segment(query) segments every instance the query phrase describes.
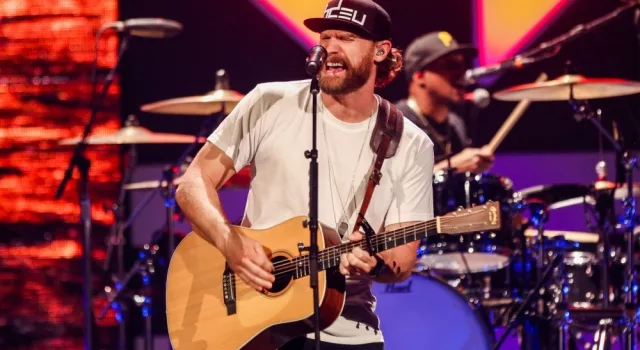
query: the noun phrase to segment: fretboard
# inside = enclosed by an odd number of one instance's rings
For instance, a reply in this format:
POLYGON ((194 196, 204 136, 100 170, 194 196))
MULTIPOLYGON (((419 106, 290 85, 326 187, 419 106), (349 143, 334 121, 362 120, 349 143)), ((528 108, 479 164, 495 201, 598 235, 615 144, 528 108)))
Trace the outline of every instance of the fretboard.
MULTIPOLYGON (((402 245, 425 238, 438 232, 437 225, 437 218, 424 222, 391 231, 374 235, 371 239, 372 244, 371 249, 372 253, 378 253, 402 245)), ((318 252, 318 270, 324 270, 338 266, 340 262, 340 255, 351 252, 356 246, 366 251, 370 251, 365 237, 361 241, 346 243, 330 247, 318 252)), ((308 255, 304 255, 292 259, 296 266, 294 277, 299 278, 306 276, 310 274, 310 260, 308 255)))

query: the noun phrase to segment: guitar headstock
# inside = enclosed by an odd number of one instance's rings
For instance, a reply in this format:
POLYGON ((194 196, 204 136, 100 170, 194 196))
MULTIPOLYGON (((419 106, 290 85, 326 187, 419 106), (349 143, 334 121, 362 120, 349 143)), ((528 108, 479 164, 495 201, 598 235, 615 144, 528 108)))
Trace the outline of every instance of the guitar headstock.
POLYGON ((437 229, 438 233, 449 234, 456 234, 477 232, 498 229, 501 227, 501 215, 499 202, 491 202, 480 205, 474 206, 470 208, 463 208, 453 212, 444 215, 437 218, 437 229))

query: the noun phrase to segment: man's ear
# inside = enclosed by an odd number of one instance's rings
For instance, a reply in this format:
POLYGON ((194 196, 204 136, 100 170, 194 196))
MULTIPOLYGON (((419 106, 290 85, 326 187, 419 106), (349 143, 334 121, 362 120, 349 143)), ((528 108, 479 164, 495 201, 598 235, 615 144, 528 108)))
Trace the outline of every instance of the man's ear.
POLYGON ((379 41, 375 43, 374 60, 379 63, 385 60, 389 54, 392 48, 391 43, 389 40, 382 40, 384 41, 379 41))

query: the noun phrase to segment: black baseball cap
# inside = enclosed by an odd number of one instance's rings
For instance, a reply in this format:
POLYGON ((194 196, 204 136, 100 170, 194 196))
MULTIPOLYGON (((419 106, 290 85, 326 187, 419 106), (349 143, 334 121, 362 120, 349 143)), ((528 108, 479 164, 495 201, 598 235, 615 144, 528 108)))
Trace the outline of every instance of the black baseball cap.
POLYGON ((479 52, 474 46, 466 44, 460 45, 451 34, 445 31, 438 32, 431 32, 423 35, 414 40, 407 48, 405 52, 404 63, 404 67, 406 75, 410 79, 414 73, 422 70, 426 68, 436 60, 445 56, 460 53, 467 59, 475 57, 479 52))
POLYGON ((391 19, 387 12, 378 4, 371 0, 331 0, 325 7, 323 18, 311 18, 304 20, 305 27, 317 33, 320 33, 325 30, 332 29, 343 30, 353 32, 363 37, 374 41, 391 39, 391 19))

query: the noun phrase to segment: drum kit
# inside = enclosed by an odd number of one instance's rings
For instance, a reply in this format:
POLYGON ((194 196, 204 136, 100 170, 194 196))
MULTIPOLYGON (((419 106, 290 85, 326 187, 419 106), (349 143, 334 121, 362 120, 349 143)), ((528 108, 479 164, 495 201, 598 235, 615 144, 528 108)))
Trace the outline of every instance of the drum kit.
POLYGON ((622 344, 619 349, 635 349, 639 335, 637 325, 637 277, 638 217, 635 213, 635 198, 640 196, 640 184, 632 181, 633 170, 637 168, 636 159, 601 127, 595 113, 585 109, 587 100, 630 95, 640 93, 640 83, 618 79, 592 79, 577 75, 564 75, 550 81, 542 81, 513 87, 493 94, 496 99, 507 101, 568 101, 580 115, 590 120, 612 141, 621 162, 616 182, 607 181, 599 168, 599 178, 591 184, 561 184, 536 186, 516 191, 510 178, 492 173, 457 173, 453 171, 443 171, 433 175, 434 215, 441 215, 454 210, 492 201, 501 202, 502 226, 500 230, 460 236, 448 235, 422 242, 418 252, 418 262, 408 283, 389 286, 374 284, 377 306, 385 341, 391 348, 417 336, 427 342, 430 348, 447 349, 497 349, 504 345, 504 349, 612 349, 613 343, 622 344), (545 224, 556 209, 583 204, 598 222, 595 228, 584 232, 547 230, 545 224), (392 319, 399 309, 409 311, 407 323, 385 324, 385 319, 392 319), (623 201, 622 215, 616 216, 616 205, 623 201), (406 293, 395 298, 391 292, 406 293), (414 298, 407 292, 415 289, 414 298), (510 338, 509 347, 504 342, 510 338))

